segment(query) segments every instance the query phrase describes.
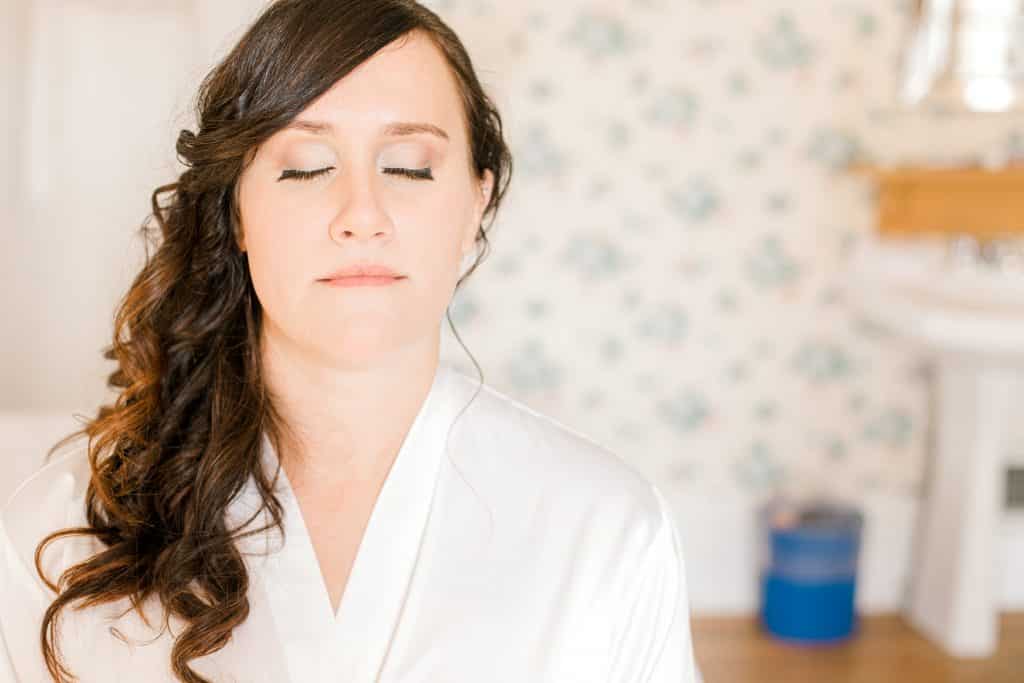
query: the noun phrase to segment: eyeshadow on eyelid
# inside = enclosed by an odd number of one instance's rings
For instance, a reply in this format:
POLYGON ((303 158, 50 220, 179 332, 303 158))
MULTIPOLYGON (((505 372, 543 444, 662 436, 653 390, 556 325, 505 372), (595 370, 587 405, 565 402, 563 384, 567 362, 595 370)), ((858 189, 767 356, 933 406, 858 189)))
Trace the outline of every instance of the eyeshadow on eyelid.
POLYGON ((392 158, 386 157, 381 160, 380 166, 387 167, 397 167, 420 168, 431 165, 430 160, 428 159, 416 158, 392 158))
POLYGON ((396 159, 405 163, 409 161, 416 163, 426 163, 430 161, 433 155, 427 150, 417 147, 408 146, 389 149, 380 154, 378 158, 385 159, 396 159))

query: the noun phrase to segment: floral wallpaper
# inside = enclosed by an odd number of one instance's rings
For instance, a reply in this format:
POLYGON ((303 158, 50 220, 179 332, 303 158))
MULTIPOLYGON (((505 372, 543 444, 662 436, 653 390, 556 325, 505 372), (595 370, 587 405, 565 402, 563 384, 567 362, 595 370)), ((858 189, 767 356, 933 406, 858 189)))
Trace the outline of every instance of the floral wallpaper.
MULTIPOLYGON (((675 496, 721 491, 756 498, 775 490, 832 493, 856 498, 872 491, 910 500, 919 495, 927 435, 929 369, 920 356, 851 311, 842 286, 843 262, 862 239, 873 239, 874 188, 847 168, 854 162, 982 160, 1020 153, 1020 122, 1011 118, 970 120, 938 111, 900 112, 893 101, 911 3, 886 0, 624 0, 609 2, 438 0, 429 4, 459 31, 502 112, 515 159, 512 185, 491 234, 493 251, 452 303, 452 319, 490 384, 594 438, 640 468, 675 496)), ((452 341, 445 355, 472 375, 477 372, 463 350, 452 341)))

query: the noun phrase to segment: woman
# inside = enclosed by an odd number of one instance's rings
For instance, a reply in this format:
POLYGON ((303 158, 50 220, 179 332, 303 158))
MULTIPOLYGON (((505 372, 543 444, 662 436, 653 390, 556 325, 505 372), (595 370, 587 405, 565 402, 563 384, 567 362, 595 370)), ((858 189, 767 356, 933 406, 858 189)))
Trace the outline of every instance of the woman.
POLYGON ((88 450, 53 461, 20 487, 0 515, 0 681, 312 681, 694 681, 681 547, 669 508, 659 491, 623 461, 579 434, 439 362, 440 322, 455 289, 487 253, 486 216, 495 217, 512 167, 498 113, 483 91, 461 42, 435 14, 409 0, 281 0, 272 3, 204 82, 198 101, 199 132, 182 131, 177 148, 187 167, 177 183, 156 189, 152 208, 163 237, 119 307, 113 344, 106 354, 120 365, 109 381, 120 397, 87 424, 88 450))

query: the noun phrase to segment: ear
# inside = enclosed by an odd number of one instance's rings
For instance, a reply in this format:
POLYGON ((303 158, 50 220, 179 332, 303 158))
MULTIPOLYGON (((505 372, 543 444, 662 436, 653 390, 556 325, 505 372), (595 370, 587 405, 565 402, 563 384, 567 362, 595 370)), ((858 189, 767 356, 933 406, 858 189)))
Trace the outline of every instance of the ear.
POLYGON ((244 253, 246 250, 244 235, 244 232, 240 224, 236 224, 234 232, 235 241, 237 246, 240 251, 244 253))
POLYGON ((259 148, 258 146, 246 152, 243 161, 243 167, 235 181, 232 190, 232 194, 234 205, 234 213, 239 218, 234 228, 234 235, 237 246, 242 253, 246 252, 245 237, 241 217, 241 197, 243 185, 247 177, 247 173, 248 167, 252 162, 259 148))
POLYGON ((467 229, 463 239, 461 253, 463 257, 474 247, 477 235, 483 214, 490 200, 493 190, 494 175, 490 169, 485 169, 483 176, 478 182, 478 195, 474 207, 472 220, 467 229))

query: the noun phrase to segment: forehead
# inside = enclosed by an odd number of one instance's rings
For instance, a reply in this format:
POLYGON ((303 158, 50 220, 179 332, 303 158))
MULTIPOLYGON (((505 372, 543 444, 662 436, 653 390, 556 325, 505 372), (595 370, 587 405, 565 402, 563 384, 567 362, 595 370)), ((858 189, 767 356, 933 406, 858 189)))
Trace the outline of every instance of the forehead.
POLYGON ((445 57, 428 37, 418 32, 412 32, 387 45, 340 80, 304 110, 298 119, 324 121, 341 130, 375 132, 393 121, 412 121, 433 124, 445 130, 451 140, 464 139, 462 101, 455 78, 445 57))

